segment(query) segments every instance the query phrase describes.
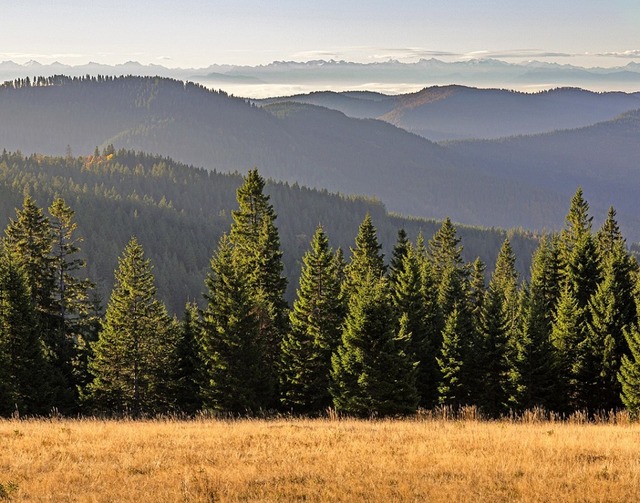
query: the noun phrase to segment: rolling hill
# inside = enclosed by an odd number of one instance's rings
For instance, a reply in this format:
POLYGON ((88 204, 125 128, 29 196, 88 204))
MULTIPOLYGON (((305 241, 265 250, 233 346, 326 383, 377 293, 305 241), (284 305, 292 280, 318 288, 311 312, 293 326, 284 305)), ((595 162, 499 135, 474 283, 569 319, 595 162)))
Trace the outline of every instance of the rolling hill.
POLYGON ((347 93, 323 92, 254 101, 259 104, 270 104, 282 102, 295 102, 312 104, 338 110, 351 117, 362 118, 377 118, 434 141, 461 139, 493 139, 507 136, 540 133, 563 129, 571 129, 611 119, 624 112, 640 108, 640 100, 637 95, 618 92, 598 93, 572 88, 566 88, 530 94, 497 89, 481 89, 452 85, 429 87, 416 93, 388 96, 372 93, 347 93))
MULTIPOLYGON (((439 145, 381 120, 351 118, 338 111, 301 103, 276 103, 263 107, 196 85, 162 78, 142 77, 37 79, 35 83, 17 82, 0 87, 0 146, 8 149, 61 155, 68 151, 85 155, 111 144, 118 148, 149 152, 220 172, 243 172, 256 165, 267 178, 347 194, 362 194, 379 198, 391 212, 438 219, 448 216, 466 224, 507 228, 520 226, 531 229, 560 228, 572 192, 581 181, 583 166, 572 164, 572 159, 556 159, 564 171, 577 173, 566 184, 538 183, 532 174, 539 167, 536 157, 512 147, 501 156, 503 166, 492 169, 493 152, 481 163, 463 144, 439 145)), ((631 208, 636 178, 627 178, 627 191, 619 193, 608 189, 607 158, 620 157, 619 173, 626 166, 631 173, 637 166, 636 149, 638 133, 632 120, 626 141, 603 132, 598 144, 599 155, 592 157, 590 167, 601 174, 601 185, 584 186, 597 218, 605 215, 609 203, 619 208, 631 208)), ((640 222, 634 214, 619 214, 630 239, 640 241, 640 222)), ((380 94, 348 93, 345 98, 374 101, 383 99, 380 94)), ((496 151, 501 144, 517 145, 509 141, 488 143, 496 151)), ((575 130, 578 137, 589 133, 584 130, 575 130)), ((434 102, 444 105, 449 98, 434 102)))
MULTIPOLYGON (((96 156, 74 157, 26 156, 5 152, 0 155, 0 232, 15 215, 15 208, 22 206, 23 193, 29 193, 40 207, 48 207, 56 196, 62 196, 75 211, 79 231, 85 238, 82 248, 87 258, 90 277, 97 282, 105 300, 110 292, 116 260, 132 235, 136 235, 153 262, 159 294, 173 313, 181 313, 186 300, 200 300, 210 259, 220 236, 229 230, 232 210, 236 209, 235 191, 241 183, 240 175, 223 174, 190 167, 165 158, 122 150, 107 149, 96 156)), ((276 222, 280 233, 285 273, 289 280, 288 300, 292 299, 297 284, 301 259, 318 224, 323 225, 334 247, 341 246, 348 257, 360 223, 367 213, 371 214, 385 252, 389 257, 399 229, 403 226, 413 240, 421 231, 428 240, 441 224, 433 220, 408 219, 390 215, 379 201, 361 198, 348 198, 322 191, 270 181, 266 188, 278 217, 276 222)), ((501 245, 508 233, 518 258, 518 269, 522 275, 527 275, 536 241, 528 232, 475 228, 459 225, 458 232, 464 246, 464 258, 470 261, 479 255, 491 271, 501 245)))

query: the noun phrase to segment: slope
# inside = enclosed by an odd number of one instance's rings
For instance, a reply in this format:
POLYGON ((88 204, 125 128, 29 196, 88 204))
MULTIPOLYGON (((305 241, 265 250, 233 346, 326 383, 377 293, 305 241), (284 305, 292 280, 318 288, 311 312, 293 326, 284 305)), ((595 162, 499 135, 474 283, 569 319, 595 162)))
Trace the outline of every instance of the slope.
MULTIPOLYGON (((90 277, 97 281, 104 299, 111 289, 116 259, 132 235, 136 235, 153 262, 159 292, 172 312, 180 313, 188 299, 200 300, 209 261, 220 235, 229 230, 231 211, 236 208, 235 190, 241 183, 241 176, 223 174, 189 167, 161 157, 108 149, 96 156, 76 157, 26 156, 4 152, 0 157, 0 231, 15 215, 14 208, 21 206, 23 194, 29 192, 41 207, 48 207, 55 196, 61 196, 72 206, 85 241, 82 246, 88 260, 90 277)), ((284 256, 285 273, 289 279, 289 299, 295 291, 302 256, 317 225, 323 224, 333 246, 341 246, 348 255, 360 223, 367 213, 371 213, 388 257, 400 227, 404 227, 413 240, 422 231, 427 239, 440 227, 434 220, 409 219, 388 215, 381 202, 362 198, 350 198, 293 185, 271 182, 266 186, 278 217, 276 224, 279 229, 284 256)), ((484 229, 459 226, 467 261, 480 256, 491 268, 507 232, 496 229, 484 229)), ((536 243, 530 234, 513 230, 510 235, 519 259, 519 270, 525 275, 536 243)))

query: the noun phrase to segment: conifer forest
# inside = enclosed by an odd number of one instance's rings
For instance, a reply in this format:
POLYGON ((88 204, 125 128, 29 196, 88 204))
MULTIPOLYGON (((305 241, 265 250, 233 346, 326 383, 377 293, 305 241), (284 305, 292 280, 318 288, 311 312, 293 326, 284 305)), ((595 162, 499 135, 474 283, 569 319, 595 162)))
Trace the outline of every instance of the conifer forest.
POLYGON ((136 235, 120 250, 108 297, 96 294, 72 201, 58 197, 45 209, 27 192, 5 229, 0 248, 0 412, 1 416, 82 415, 148 417, 165 414, 192 416, 202 412, 231 416, 251 416, 284 413, 315 417, 330 412, 357 417, 396 417, 414 414, 419 409, 474 406, 486 417, 497 418, 535 409, 567 415, 580 410, 592 415, 627 409, 634 418, 640 413, 640 278, 637 260, 628 248, 611 207, 602 225, 594 229, 589 207, 579 187, 569 203, 563 231, 532 237, 535 248, 528 273, 518 272, 513 238, 505 236, 494 264, 466 258, 458 228, 447 218, 429 239, 419 234, 412 240, 400 225, 391 252, 385 256, 376 225, 376 214, 367 213, 347 249, 332 245, 332 236, 322 224, 305 243, 298 280, 286 274, 276 212, 265 190, 265 179, 253 168, 241 179, 229 225, 214 243, 200 298, 190 300, 175 315, 158 296, 153 265, 136 235))

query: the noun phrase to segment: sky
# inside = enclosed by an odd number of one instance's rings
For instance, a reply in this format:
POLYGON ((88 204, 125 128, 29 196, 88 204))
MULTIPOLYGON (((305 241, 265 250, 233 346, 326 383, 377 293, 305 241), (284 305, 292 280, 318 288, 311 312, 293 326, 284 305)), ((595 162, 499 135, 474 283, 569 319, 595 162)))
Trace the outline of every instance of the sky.
POLYGON ((631 61, 640 62, 640 2, 636 0, 539 0, 535 1, 507 0, 482 1, 376 0, 281 0, 268 2, 263 0, 158 0, 154 2, 134 0, 0 0, 0 12, 4 21, 0 36, 0 61, 11 60, 21 64, 33 59, 44 64, 56 61, 73 65, 95 62, 113 64, 129 61, 183 68, 202 68, 214 64, 256 65, 285 60, 337 59, 366 63, 391 59, 409 62, 432 57, 448 61, 490 57, 513 62, 536 60, 590 67, 622 66, 631 61))

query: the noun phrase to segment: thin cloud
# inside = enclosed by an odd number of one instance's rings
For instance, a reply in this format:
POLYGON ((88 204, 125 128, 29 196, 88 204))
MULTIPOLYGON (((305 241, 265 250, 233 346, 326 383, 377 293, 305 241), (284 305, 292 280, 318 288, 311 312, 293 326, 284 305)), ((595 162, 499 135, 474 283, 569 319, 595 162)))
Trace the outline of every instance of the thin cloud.
POLYGON ((640 50, 626 50, 628 51, 616 52, 611 52, 601 53, 595 54, 595 56, 604 57, 609 57, 626 58, 633 59, 640 58, 640 50))

